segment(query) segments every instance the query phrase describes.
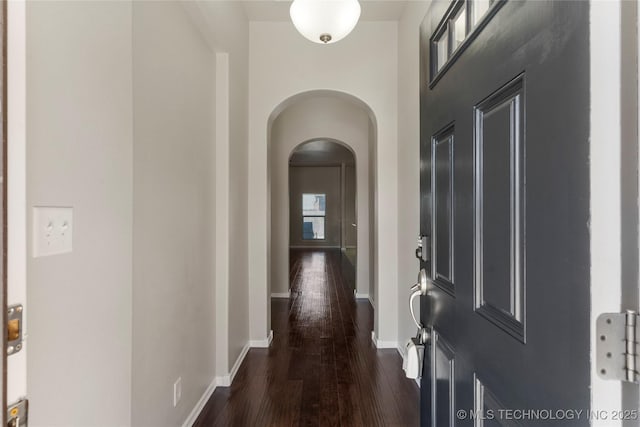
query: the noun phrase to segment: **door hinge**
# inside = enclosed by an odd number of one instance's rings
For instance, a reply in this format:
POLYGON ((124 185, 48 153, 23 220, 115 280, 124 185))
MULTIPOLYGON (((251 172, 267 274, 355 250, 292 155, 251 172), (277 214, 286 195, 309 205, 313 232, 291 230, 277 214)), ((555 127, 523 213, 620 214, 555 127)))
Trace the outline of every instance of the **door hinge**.
POLYGON ((599 316, 596 323, 596 367, 600 378, 607 380, 615 380, 639 384, 640 378, 638 370, 638 344, 640 336, 638 328, 639 316, 637 312, 629 310, 623 313, 606 313, 599 316))
POLYGON ((28 399, 22 399, 12 404, 7 406, 7 427, 26 427, 28 424, 28 399))

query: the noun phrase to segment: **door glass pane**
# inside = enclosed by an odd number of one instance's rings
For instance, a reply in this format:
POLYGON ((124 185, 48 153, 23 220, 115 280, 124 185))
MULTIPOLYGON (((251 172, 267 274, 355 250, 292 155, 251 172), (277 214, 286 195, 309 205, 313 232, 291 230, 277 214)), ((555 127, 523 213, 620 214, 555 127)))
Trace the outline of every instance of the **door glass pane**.
POLYGON ((473 14, 473 26, 475 26, 485 14, 491 4, 491 0, 474 0, 472 4, 473 14))
POLYGON ((326 209, 326 194, 311 194, 307 193, 302 195, 302 210, 303 216, 324 216, 326 209))
POLYGON ((454 19, 452 23, 453 27, 453 31, 452 50, 453 52, 463 42, 466 36, 466 8, 463 6, 454 19))
POLYGON ((303 217, 303 240, 321 240, 325 238, 325 217, 303 217))
POLYGON ((448 60, 448 31, 444 31, 441 37, 436 41, 437 47, 437 69, 440 70, 448 60))

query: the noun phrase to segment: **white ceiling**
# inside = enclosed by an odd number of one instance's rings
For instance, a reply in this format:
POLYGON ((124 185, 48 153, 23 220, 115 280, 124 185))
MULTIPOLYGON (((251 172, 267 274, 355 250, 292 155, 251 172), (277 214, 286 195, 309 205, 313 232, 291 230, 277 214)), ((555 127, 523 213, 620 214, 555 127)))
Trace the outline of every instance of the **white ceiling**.
MULTIPOLYGON (((290 21, 289 8, 292 1, 286 0, 241 0, 245 10, 247 17, 250 21, 290 21)), ((395 21, 399 20, 405 7, 407 0, 360 0, 362 10, 360 21, 395 21)))

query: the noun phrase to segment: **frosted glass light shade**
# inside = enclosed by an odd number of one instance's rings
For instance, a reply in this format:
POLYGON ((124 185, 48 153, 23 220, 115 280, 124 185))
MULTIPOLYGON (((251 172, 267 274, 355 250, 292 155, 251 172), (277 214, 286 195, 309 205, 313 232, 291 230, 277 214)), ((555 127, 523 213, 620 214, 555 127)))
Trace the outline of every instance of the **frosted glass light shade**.
POLYGON ((313 42, 325 44, 337 42, 346 36, 353 30, 359 19, 361 10, 358 0, 294 0, 291 5, 290 10, 290 15, 295 28, 306 38, 313 42))

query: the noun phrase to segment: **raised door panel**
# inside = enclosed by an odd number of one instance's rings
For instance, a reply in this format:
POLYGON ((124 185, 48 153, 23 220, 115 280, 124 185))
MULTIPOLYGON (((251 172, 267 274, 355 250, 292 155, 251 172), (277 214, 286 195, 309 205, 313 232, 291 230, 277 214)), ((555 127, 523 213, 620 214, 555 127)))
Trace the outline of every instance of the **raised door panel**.
POLYGON ((524 89, 524 76, 521 75, 488 97, 474 108, 475 196, 475 307, 477 312, 517 339, 525 342, 525 289, 525 217, 525 195, 524 178, 525 174, 524 89))

